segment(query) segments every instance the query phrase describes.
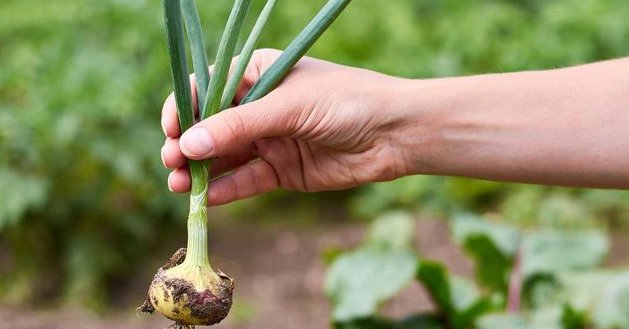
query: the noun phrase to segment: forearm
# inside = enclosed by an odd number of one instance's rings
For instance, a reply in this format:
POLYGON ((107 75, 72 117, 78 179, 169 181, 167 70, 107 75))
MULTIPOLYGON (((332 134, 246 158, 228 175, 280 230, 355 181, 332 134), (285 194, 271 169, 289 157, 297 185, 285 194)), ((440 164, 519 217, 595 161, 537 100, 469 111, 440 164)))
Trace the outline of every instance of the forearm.
POLYGON ((416 173, 463 176, 497 180, 575 186, 629 188, 629 58, 564 69, 415 81, 405 83, 396 91, 404 95, 396 106, 399 110, 400 134, 396 137, 406 159, 408 173, 416 173))

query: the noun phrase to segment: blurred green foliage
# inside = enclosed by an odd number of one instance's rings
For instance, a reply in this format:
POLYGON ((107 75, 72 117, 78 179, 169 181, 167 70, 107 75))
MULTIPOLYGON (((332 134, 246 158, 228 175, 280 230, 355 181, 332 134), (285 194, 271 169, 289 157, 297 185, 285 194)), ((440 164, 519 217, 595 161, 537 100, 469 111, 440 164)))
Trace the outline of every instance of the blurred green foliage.
MULTIPOLYGON (((143 265, 144 254, 162 245, 170 235, 180 240, 184 233, 185 199, 172 196, 165 188, 166 171, 160 167, 159 152, 163 137, 159 127, 160 105, 171 88, 165 47, 160 1, 86 0, 47 1, 33 0, 4 0, 0 2, 0 228, 0 300, 15 302, 41 297, 62 297, 75 303, 98 308, 106 301, 109 285, 120 282, 143 265)), ((312 56, 407 77, 431 77, 557 67, 622 56, 629 54, 629 3, 625 0, 481 0, 477 1, 427 0, 363 0, 355 1, 311 52, 312 56)), ((598 218, 621 224, 629 221, 629 194, 611 191, 591 191, 512 185, 464 179, 416 176, 389 183, 373 185, 349 194, 351 210, 359 217, 372 217, 388 209, 403 207, 445 214, 461 211, 489 212, 522 225, 583 226, 598 218)), ((281 49, 291 40, 324 2, 320 1, 280 1, 259 45, 281 49)), ((209 49, 214 49, 231 4, 227 1, 198 1, 209 49)), ((235 214, 254 203, 272 213, 272 205, 288 196, 279 193, 234 207, 235 214)), ((314 205, 331 202, 330 198, 312 198, 314 205)), ((254 9, 260 9, 263 1, 254 1, 254 9)))
POLYGON ((601 268, 608 251, 609 239, 601 229, 573 229, 553 230, 541 226, 524 230, 514 225, 492 223, 489 219, 467 214, 455 216, 450 223, 453 240, 473 259, 476 272, 475 278, 460 277, 453 274, 440 262, 425 259, 413 249, 412 240, 406 232, 413 231, 416 220, 407 213, 396 211, 380 215, 371 226, 363 242, 354 250, 339 253, 330 265, 325 282, 326 292, 332 304, 332 320, 334 328, 377 329, 411 328, 418 329, 499 329, 541 329, 624 329, 629 328, 629 271, 625 268, 601 268), (436 308, 400 318, 384 317, 377 308, 399 293, 414 280, 424 288, 436 308))

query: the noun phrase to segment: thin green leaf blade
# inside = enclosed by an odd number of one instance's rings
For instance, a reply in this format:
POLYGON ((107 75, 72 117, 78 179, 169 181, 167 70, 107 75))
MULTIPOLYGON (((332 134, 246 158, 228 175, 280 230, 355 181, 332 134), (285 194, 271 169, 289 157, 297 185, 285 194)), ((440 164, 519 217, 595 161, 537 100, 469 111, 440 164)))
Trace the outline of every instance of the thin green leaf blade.
POLYGON ((193 62, 193 66, 195 74, 195 80, 197 100, 197 107, 205 103, 205 99, 210 79, 208 68, 208 63, 201 23, 197 8, 194 0, 182 0, 182 11, 188 38, 191 48, 191 53, 193 62))
MULTIPOLYGON (((188 74, 188 66, 185 49, 185 39, 180 0, 163 0, 164 8, 168 47, 176 101, 180 128, 182 132, 191 127, 194 123, 194 113, 191 96, 191 89, 188 74)), ((207 190, 207 170, 203 163, 198 161, 192 161, 189 163, 192 180, 191 192, 195 195, 204 194, 207 190)), ((205 197, 202 202, 206 202, 205 197)))
POLYGON ((230 77, 222 97, 220 108, 221 110, 228 108, 231 104, 243 77, 246 69, 251 59, 256 46, 257 45, 262 31, 268 20, 276 1, 274 0, 268 0, 260 14, 241 52, 235 71, 230 77))
POLYGON ((171 70, 174 86, 174 91, 178 112, 180 128, 182 132, 191 127, 194 121, 193 110, 191 96, 191 90, 188 75, 188 66, 186 56, 184 41, 185 39, 181 14, 181 5, 179 0, 165 0, 163 1, 167 39, 171 70))
POLYGON ((221 98, 226 84, 228 72, 231 64, 231 60, 235 50, 237 40, 243 25, 251 0, 236 0, 229 17, 218 48, 212 78, 211 78, 204 104, 201 111, 201 118, 204 119, 216 113, 220 109, 221 98))
POLYGON ((292 68, 314 44, 325 31, 335 20, 352 0, 329 0, 326 4, 293 41, 289 45, 276 61, 271 65, 254 85, 240 103, 245 104, 256 100, 268 94, 272 89, 276 87, 292 68))

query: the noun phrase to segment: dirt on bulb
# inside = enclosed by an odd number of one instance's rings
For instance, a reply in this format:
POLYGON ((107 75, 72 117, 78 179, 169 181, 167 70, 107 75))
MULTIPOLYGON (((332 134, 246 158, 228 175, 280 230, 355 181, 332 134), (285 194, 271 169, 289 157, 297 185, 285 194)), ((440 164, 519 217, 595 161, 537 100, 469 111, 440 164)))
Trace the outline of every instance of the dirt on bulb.
POLYGON ((151 284, 146 301, 137 309, 142 312, 152 313, 156 311, 176 323, 170 328, 190 328, 194 325, 211 325, 216 324, 223 320, 228 314, 232 304, 232 298, 234 286, 234 281, 222 272, 205 269, 191 269, 180 266, 185 258, 187 249, 183 248, 177 251, 164 266, 160 267, 151 284))

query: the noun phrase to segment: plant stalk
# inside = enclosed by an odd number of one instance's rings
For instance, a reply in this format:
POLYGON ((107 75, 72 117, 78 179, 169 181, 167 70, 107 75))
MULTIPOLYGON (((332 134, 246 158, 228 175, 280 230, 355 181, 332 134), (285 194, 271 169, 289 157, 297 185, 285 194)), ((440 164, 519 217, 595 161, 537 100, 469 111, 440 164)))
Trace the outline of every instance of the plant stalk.
POLYGON ((210 79, 208 68, 208 62, 200 19, 196 5, 194 0, 181 0, 182 10, 184 20, 189 42, 191 47, 191 52, 195 74, 195 84, 197 93, 197 106, 199 107, 203 104, 205 104, 205 99, 210 79))
POLYGON ((325 31, 334 21, 352 0, 329 0, 323 8, 318 13, 282 53, 278 59, 271 65, 254 85, 243 99, 240 104, 245 104, 256 100, 264 96, 274 89, 289 72, 293 67, 314 44, 325 31))
POLYGON ((276 1, 274 0, 268 0, 261 12, 240 53, 239 59, 236 68, 230 77, 223 93, 220 108, 222 110, 227 108, 231 105, 235 95, 244 75, 244 73, 251 59, 256 46, 259 40, 262 31, 271 13, 276 1))
MULTIPOLYGON (((181 132, 185 131, 194 124, 194 114, 191 96, 191 90, 188 75, 188 65, 186 57, 184 40, 185 40, 180 0, 164 0, 164 8, 166 24, 167 40, 176 101, 181 132)), ((189 165, 192 181, 190 200, 190 211, 188 219, 188 249, 185 263, 209 265, 209 258, 207 252, 207 208, 208 170, 204 163, 199 161, 190 161, 189 165)))
POLYGON ((239 34, 244 22, 251 0, 236 0, 229 17, 218 48, 212 76, 207 92, 204 105, 200 108, 200 118, 204 119, 216 113, 220 110, 220 105, 222 96, 226 83, 228 73, 234 53, 239 34))
POLYGON ((187 228, 188 235, 187 248, 187 254, 184 263, 189 261, 196 265, 209 265, 208 246, 208 231, 207 224, 208 220, 207 203, 207 197, 209 182, 208 166, 202 161, 190 161, 189 165, 192 180, 190 196, 190 207, 187 228))

